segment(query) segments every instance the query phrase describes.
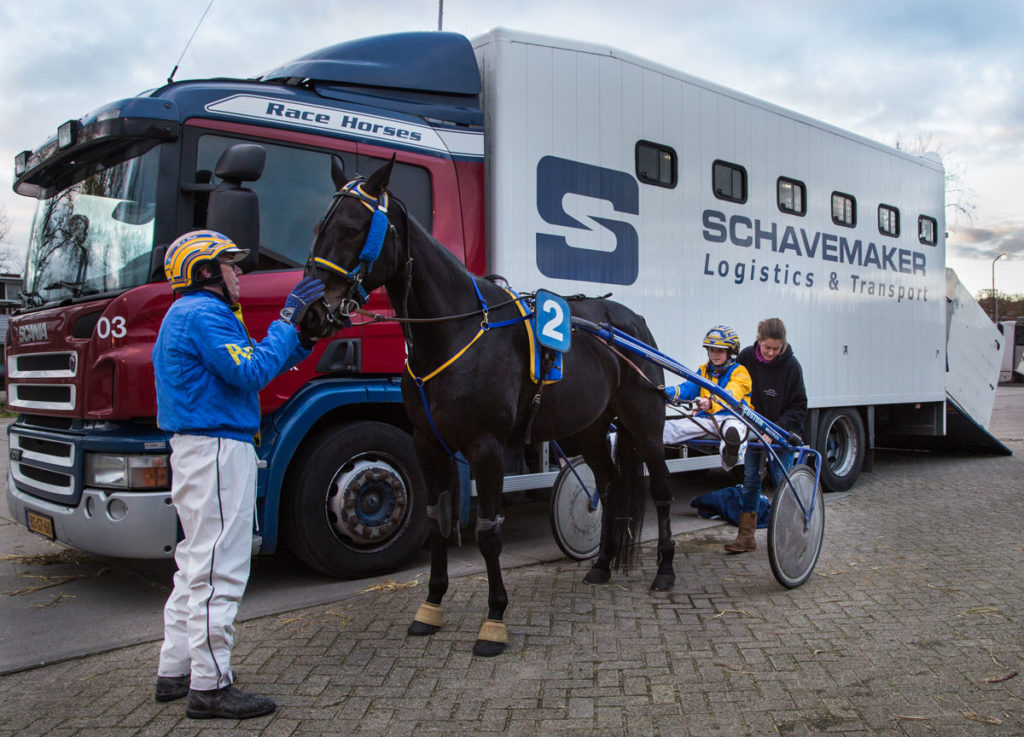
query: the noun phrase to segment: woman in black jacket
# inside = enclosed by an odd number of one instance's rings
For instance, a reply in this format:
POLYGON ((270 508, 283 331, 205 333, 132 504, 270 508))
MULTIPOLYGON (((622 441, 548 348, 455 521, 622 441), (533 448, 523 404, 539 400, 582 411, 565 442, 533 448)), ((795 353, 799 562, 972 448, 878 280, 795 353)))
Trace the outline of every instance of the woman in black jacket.
MULTIPOLYGON (((800 365, 786 339, 785 326, 780 318, 769 318, 759 322, 756 343, 740 351, 738 362, 748 369, 753 384, 752 403, 755 410, 762 416, 788 431, 802 434, 807 410, 807 397, 800 365)), ((756 508, 761 489, 761 459, 765 451, 748 447, 744 458, 745 470, 739 519, 739 530, 735 540, 725 544, 726 551, 736 553, 756 550, 755 533, 757 518, 756 508)), ((786 468, 792 465, 793 453, 778 453, 786 468)))

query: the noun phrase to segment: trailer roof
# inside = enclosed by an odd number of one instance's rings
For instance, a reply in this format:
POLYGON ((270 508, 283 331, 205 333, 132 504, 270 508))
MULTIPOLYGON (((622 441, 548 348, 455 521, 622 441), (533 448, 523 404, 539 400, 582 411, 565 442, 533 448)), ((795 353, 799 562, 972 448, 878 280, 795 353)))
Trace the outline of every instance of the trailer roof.
POLYGON ((497 27, 471 40, 474 50, 492 43, 520 43, 609 57, 659 73, 766 110, 855 141, 880 149, 932 169, 943 170, 942 158, 936 153, 912 154, 839 127, 750 95, 695 76, 611 46, 536 33, 519 31, 505 27, 497 27))

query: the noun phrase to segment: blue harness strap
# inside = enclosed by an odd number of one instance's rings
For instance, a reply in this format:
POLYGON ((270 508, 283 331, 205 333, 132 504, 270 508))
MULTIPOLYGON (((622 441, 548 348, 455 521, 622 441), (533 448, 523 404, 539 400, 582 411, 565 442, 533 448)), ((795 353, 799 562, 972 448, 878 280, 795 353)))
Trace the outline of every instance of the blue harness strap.
POLYGON ((484 315, 479 331, 469 343, 435 370, 422 376, 417 376, 413 371, 410 364, 406 360, 406 369, 418 388, 430 428, 449 457, 461 463, 466 463, 465 459, 460 459, 449 447, 435 425, 425 392, 425 384, 453 364, 458 359, 485 333, 492 328, 502 327, 522 322, 529 326, 528 322, 531 313, 524 311, 519 303, 524 299, 510 290, 506 290, 515 297, 516 304, 522 314, 517 317, 495 323, 489 323, 487 303, 480 290, 475 276, 470 275, 479 302, 484 315))

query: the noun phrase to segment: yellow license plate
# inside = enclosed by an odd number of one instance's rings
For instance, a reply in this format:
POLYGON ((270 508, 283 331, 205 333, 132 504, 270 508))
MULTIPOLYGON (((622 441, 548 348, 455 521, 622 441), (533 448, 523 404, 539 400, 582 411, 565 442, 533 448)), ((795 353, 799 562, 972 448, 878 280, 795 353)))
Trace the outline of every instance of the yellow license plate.
POLYGON ((31 531, 41 535, 51 540, 55 540, 54 520, 50 517, 26 509, 28 527, 31 531))

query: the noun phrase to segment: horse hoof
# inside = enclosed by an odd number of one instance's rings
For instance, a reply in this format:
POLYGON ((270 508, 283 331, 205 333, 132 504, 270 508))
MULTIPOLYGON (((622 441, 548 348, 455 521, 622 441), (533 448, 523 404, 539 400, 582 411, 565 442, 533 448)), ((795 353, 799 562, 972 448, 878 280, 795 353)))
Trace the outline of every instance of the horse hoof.
POLYGON ((583 580, 585 584, 607 584, 610 580, 611 574, 609 570, 597 568, 592 568, 586 575, 583 580))
POLYGON ((669 591, 674 587, 675 579, 675 574, 660 574, 655 576, 650 587, 651 591, 669 591))
POLYGON ((475 644, 473 650, 473 654, 482 657, 493 657, 503 654, 506 644, 498 642, 478 639, 475 644))
POLYGON ((440 630, 440 626, 432 625, 417 621, 414 620, 408 627, 407 633, 412 636, 426 636, 431 635, 440 630))
POLYGON ((413 621, 408 628, 407 633, 414 636, 421 636, 432 635, 438 631, 443 623, 443 611, 440 605, 435 605, 428 602, 423 602, 419 607, 413 621))

